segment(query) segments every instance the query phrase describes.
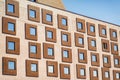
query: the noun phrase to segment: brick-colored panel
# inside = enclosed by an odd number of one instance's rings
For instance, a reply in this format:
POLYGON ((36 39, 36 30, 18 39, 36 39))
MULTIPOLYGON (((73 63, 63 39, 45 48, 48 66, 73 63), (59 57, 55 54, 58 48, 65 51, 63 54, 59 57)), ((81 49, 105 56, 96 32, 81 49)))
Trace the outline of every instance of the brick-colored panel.
POLYGON ((98 27, 99 31, 99 36, 102 37, 107 38, 107 30, 106 25, 104 25, 98 24, 99 28, 98 27), (102 29, 104 29, 106 34, 104 34, 102 33, 102 29))
POLYGON ((19 17, 19 2, 14 0, 6 0, 6 9, 6 14, 10 16, 19 17), (10 4, 14 5, 14 12, 12 13, 13 12, 8 12, 8 7, 7 9, 8 6, 7 5, 10 4))
POLYGON ((28 5, 28 21, 29 20, 37 22, 40 22, 40 11, 39 7, 34 6, 30 5, 28 5), (31 17, 30 16, 30 11, 29 13, 30 10, 34 10, 35 12, 35 18, 31 17))

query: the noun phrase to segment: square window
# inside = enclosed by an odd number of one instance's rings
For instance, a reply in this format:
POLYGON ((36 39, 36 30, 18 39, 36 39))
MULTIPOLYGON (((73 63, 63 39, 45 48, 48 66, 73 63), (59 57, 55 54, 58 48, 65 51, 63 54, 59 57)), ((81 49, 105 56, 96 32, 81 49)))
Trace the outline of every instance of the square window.
POLYGON ((63 57, 68 58, 69 56, 68 52, 69 51, 65 50, 63 52, 63 57))
POLYGON ((114 45, 114 51, 118 51, 118 46, 116 45, 114 45))
POLYGON ((94 26, 90 26, 90 30, 91 32, 95 32, 95 30, 94 26))
POLYGON ((32 46, 34 45, 30 46, 30 52, 32 53, 36 53, 37 49, 36 46, 32 46))
POLYGON ((8 64, 8 69, 13 70, 15 70, 15 62, 11 61, 9 61, 8 64))
POLYGON ((12 4, 8 4, 7 6, 8 12, 14 13, 14 5, 12 4))
POLYGON ((105 72, 105 78, 109 78, 109 72, 105 72))
POLYGON ((78 29, 83 29, 83 24, 80 22, 78 22, 77 25, 78 29))
POLYGON ((106 29, 102 29, 102 34, 105 35, 106 35, 106 29))
POLYGON ((36 72, 37 72, 37 64, 31 64, 31 71, 36 72))
POLYGON ((29 12, 29 16, 33 18, 36 18, 36 11, 35 10, 31 10, 30 8, 29 12))
POLYGON ((48 72, 50 73, 54 73, 54 66, 50 65, 48 67, 48 72))
POLYGON ((15 42, 8 42, 8 49, 11 50, 15 50, 15 42))
POLYGON ((8 30, 11 31, 15 31, 15 30, 14 27, 15 29, 15 24, 10 22, 8 22, 8 30))
POLYGON ((30 34, 34 36, 36 35, 36 28, 30 28, 30 34))
POLYGON ((69 74, 69 68, 68 67, 64 67, 64 74, 69 74))
POLYGON ((120 73, 116 73, 116 79, 120 79, 120 73))
POLYGON ((79 59, 82 60, 84 60, 84 53, 81 52, 79 55, 79 59))
POLYGON ((62 40, 64 41, 68 41, 68 35, 64 34, 62 36, 62 40))
POLYGON ((118 65, 119 64, 119 60, 117 59, 114 60, 115 65, 118 65))
POLYGON ((46 21, 52 22, 52 15, 48 14, 46 14, 46 21))
POLYGON ((117 37, 117 33, 116 32, 112 32, 112 35, 115 39, 117 37))
POLYGON ((84 43, 83 38, 78 38, 79 44, 83 44, 84 43))
POLYGON ((62 18, 62 25, 66 26, 67 24, 67 19, 63 18, 62 18))
POLYGON ((93 62, 97 62, 97 59, 95 55, 92 55, 92 60, 93 62))
POLYGON ((105 49, 109 48, 107 46, 107 43, 103 43, 103 48, 105 49))
POLYGON ((85 69, 80 68, 82 69, 80 69, 80 74, 81 76, 85 76, 85 69))
POLYGON ((91 46, 96 47, 96 41, 95 40, 91 40, 91 46))
POLYGON ((98 76, 98 73, 95 69, 93 72, 93 76, 96 77, 98 76))
POLYGON ((53 48, 48 48, 48 54, 49 56, 53 56, 53 48))
POLYGON ((104 57, 104 63, 108 63, 108 58, 106 57, 104 57))
POLYGON ((53 36, 53 32, 51 31, 47 31, 47 38, 51 38, 52 40, 53 36))

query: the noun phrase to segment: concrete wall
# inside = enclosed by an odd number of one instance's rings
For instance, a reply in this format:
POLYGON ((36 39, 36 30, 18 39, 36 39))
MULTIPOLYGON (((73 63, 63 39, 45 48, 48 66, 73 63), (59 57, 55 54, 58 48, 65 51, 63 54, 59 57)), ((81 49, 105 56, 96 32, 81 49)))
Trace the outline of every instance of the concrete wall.
POLYGON ((64 5, 62 1, 63 0, 38 0, 39 3, 41 3, 49 5, 57 8, 64 9, 65 9, 64 5))
MULTIPOLYGON (((119 31, 120 31, 120 27, 110 24, 92 19, 78 15, 64 11, 63 11, 53 8, 39 4, 32 2, 24 0, 18 0, 20 5, 20 17, 18 18, 5 15, 5 0, 0 0, 0 80, 63 80, 65 79, 60 79, 60 69, 59 71, 60 66, 58 65, 58 77, 47 77, 46 68, 46 62, 47 60, 52 61, 57 61, 58 63, 58 64, 62 63, 66 64, 70 64, 70 70, 71 68, 70 74, 71 72, 71 79, 69 80, 78 80, 76 77, 76 64, 81 64, 83 63, 78 63, 78 53, 77 51, 78 47, 75 47, 74 40, 74 33, 77 32, 76 29, 76 18, 80 18, 85 20, 86 22, 90 22, 95 23, 96 27, 96 35, 97 51, 89 51, 88 48, 87 37, 88 37, 87 33, 87 29, 85 33, 80 33, 84 35, 85 41, 85 46, 86 47, 82 48, 87 50, 88 58, 88 64, 84 64, 82 65, 86 65, 87 69, 86 72, 87 72, 86 76, 87 76, 86 80, 90 80, 89 66, 90 68, 91 66, 91 61, 90 52, 95 52, 99 53, 100 59, 100 67, 96 67, 99 69, 99 80, 102 80, 101 73, 101 67, 103 67, 102 58, 102 54, 104 54, 111 55, 111 61, 110 76, 111 80, 113 80, 113 69, 118 70, 118 68, 114 68, 113 59, 113 54, 112 56, 111 54, 111 50, 109 53, 103 52, 102 53, 101 44, 101 39, 104 39, 101 37, 99 37, 98 24, 103 24, 107 26, 107 33, 108 31, 107 37, 108 35, 107 39, 110 40, 109 29, 110 28, 116 29, 118 33, 118 36, 120 36, 119 31), (68 32, 72 33, 71 34, 72 43, 72 47, 69 47, 72 49, 72 53, 73 63, 66 63, 62 62, 61 49, 61 31, 64 31, 60 29, 58 29, 57 19, 57 14, 62 14, 60 15, 68 16, 68 26, 69 24, 68 32), (54 23, 53 21, 53 26, 42 24, 42 20, 40 17, 40 23, 31 21, 28 20, 27 6, 28 4, 36 6, 41 8, 46 9, 53 11, 53 17, 54 23), (51 27, 57 29, 57 43, 52 43, 55 47, 55 58, 54 60, 46 59, 43 58, 43 42, 46 42, 46 41, 45 38, 45 26, 51 27), (2 75, 2 57, 9 57, 16 58, 17 60, 17 76, 2 75), (2 16, 12 18, 17 20, 17 31, 16 36, 5 34, 2 33, 2 16), (20 38, 20 55, 18 55, 6 54, 6 36, 10 36, 20 38), (35 60, 39 62, 39 76, 38 78, 30 77, 26 77, 25 62, 26 59, 31 60, 35 60), (28 40, 25 39, 25 23, 28 23, 37 25, 38 33, 38 41, 34 41, 28 40), (32 41, 30 42, 36 42, 41 43, 41 59, 33 59, 29 58, 28 43, 28 42, 32 41)), ((120 38, 118 38, 118 42, 119 48, 120 49, 120 38)), ((50 43, 51 42, 47 42, 48 43, 50 43)), ((41 14, 41 9, 40 12, 41 14)), ((120 50, 119 51, 120 54, 120 50)), ((84 78, 83 80, 85 80, 84 78)))

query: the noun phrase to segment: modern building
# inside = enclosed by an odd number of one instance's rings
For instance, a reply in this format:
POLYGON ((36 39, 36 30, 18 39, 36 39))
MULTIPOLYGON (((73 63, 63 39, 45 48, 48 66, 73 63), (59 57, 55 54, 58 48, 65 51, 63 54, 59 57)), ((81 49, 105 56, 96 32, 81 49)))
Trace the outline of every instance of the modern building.
POLYGON ((81 15, 71 12, 65 10, 64 6, 61 0, 0 0, 0 80, 120 80, 120 26, 107 22, 81 15))

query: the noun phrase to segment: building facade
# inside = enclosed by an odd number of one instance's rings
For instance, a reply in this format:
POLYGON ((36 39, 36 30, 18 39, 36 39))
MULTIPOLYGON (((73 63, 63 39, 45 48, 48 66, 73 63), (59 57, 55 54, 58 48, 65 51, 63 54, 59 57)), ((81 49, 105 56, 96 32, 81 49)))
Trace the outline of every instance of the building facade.
POLYGON ((120 47, 120 26, 106 22, 91 18, 64 10, 42 4, 43 3, 38 3, 33 0, 0 0, 0 80, 66 80, 120 80, 120 47))

